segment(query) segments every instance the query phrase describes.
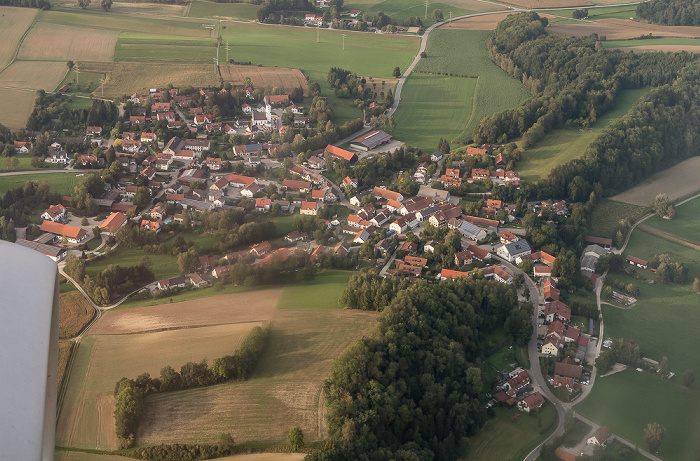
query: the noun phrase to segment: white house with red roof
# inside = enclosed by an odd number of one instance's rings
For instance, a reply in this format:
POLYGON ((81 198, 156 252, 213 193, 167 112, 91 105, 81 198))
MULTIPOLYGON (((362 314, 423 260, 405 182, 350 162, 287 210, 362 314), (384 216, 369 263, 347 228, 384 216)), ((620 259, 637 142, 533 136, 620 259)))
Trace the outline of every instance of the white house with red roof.
POLYGON ((47 209, 45 211, 41 216, 42 219, 50 221, 55 222, 61 221, 66 215, 66 210, 64 206, 60 204, 52 205, 47 209))

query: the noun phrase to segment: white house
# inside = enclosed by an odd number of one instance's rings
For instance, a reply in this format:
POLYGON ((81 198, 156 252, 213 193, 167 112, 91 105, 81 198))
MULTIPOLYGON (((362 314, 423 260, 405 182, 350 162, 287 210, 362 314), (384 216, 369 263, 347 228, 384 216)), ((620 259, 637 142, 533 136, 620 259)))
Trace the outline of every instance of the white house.
POLYGON ((60 204, 52 205, 47 209, 45 211, 41 216, 42 219, 47 220, 54 222, 61 221, 66 215, 66 210, 64 206, 60 204))
POLYGON ((510 244, 503 245, 496 250, 497 255, 501 257, 509 262, 513 262, 519 256, 528 255, 532 253, 531 248, 529 244, 526 240, 519 240, 519 241, 510 243, 510 244))

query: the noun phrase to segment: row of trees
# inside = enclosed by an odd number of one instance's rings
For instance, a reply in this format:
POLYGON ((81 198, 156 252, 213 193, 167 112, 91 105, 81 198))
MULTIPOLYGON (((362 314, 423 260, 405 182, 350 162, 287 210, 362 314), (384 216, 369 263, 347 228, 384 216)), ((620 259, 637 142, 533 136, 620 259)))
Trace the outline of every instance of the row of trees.
POLYGON ((514 290, 502 284, 470 279, 429 285, 421 282, 399 292, 384 309, 377 326, 369 336, 359 341, 334 362, 330 377, 324 389, 328 410, 328 426, 331 440, 319 451, 310 455, 310 460, 373 459, 457 459, 469 436, 476 434, 486 420, 486 411, 481 401, 483 389, 481 373, 476 361, 481 352, 479 339, 503 323, 518 305, 514 290))

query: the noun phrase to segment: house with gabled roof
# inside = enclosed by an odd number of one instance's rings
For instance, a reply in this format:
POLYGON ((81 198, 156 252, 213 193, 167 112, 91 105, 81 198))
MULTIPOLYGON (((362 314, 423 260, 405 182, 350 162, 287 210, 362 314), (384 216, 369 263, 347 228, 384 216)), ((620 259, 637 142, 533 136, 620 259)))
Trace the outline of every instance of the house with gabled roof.
POLYGON ((613 437, 611 432, 606 426, 602 426, 593 434, 594 435, 587 440, 587 445, 599 445, 604 447, 613 437))
POLYGON ((531 248, 529 244, 526 240, 521 240, 500 246, 496 251, 499 256, 505 259, 509 262, 514 262, 517 257, 531 254, 531 248))
POLYGON ((250 253, 257 257, 261 257, 268 253, 272 250, 271 243, 270 245, 269 241, 265 241, 258 244, 252 246, 250 253))
POLYGON ((59 204, 49 206, 41 216, 42 219, 50 221, 55 222, 61 221, 66 215, 66 210, 64 206, 59 204))
POLYGON ((545 401, 544 397, 538 392, 535 392, 528 395, 518 402, 517 406, 519 410, 527 412, 540 408, 544 405, 545 401))
POLYGON ((357 161, 357 155, 344 149, 329 144, 325 149, 325 152, 329 153, 333 158, 345 160, 351 163, 357 161))
POLYGON ((455 280, 459 278, 468 278, 469 274, 466 272, 462 272, 454 270, 448 269, 443 268, 437 278, 442 281, 446 280, 448 278, 455 280))
POLYGON ((105 232, 113 235, 123 226, 127 223, 128 219, 126 215, 120 212, 113 213, 101 223, 99 227, 101 232, 105 232))
POLYGON ((85 240, 88 236, 86 231, 81 228, 50 221, 44 221, 40 227, 40 231, 54 234, 59 240, 65 235, 69 243, 78 244, 85 240))

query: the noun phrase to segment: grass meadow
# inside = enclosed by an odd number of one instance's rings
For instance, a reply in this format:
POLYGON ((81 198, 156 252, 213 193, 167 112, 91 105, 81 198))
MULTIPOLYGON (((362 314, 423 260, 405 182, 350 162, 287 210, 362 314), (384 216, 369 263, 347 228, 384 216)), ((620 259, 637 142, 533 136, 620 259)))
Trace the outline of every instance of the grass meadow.
POLYGON ((608 199, 603 199, 594 209, 589 219, 590 225, 588 232, 589 235, 611 238, 614 238, 615 229, 620 221, 628 218, 635 222, 645 215, 646 208, 639 206, 615 201, 608 199))
MULTIPOLYGON (((65 94, 69 96, 72 94, 89 95, 95 91, 99 90, 101 83, 101 79, 105 77, 105 74, 92 72, 80 72, 79 74, 75 70, 69 71, 61 82, 57 87, 57 89, 67 84, 71 84, 70 88, 65 94)), ((90 108, 92 104, 92 101, 90 101, 90 108)))
POLYGON ((638 89, 634 90, 624 90, 618 95, 615 105, 611 110, 599 117, 590 129, 562 128, 554 130, 548 134, 534 146, 524 151, 517 165, 517 169, 523 179, 534 181, 546 177, 551 169, 583 155, 588 146, 612 123, 622 118, 637 101, 646 93, 649 89, 638 89))
POLYGON ((261 6, 250 3, 217 3, 206 1, 194 1, 189 5, 188 16, 198 18, 212 18, 231 19, 248 20, 252 21, 257 19, 257 11, 261 6))
MULTIPOLYGON (((424 142, 417 147, 433 149, 438 138, 448 136, 448 141, 466 142, 470 140, 474 130, 485 116, 515 106, 527 98, 529 94, 524 85, 510 77, 489 60, 486 42, 492 31, 453 30, 440 28, 431 32, 426 50, 427 58, 422 58, 416 67, 416 72, 437 73, 448 73, 476 77, 473 92, 464 91, 469 83, 461 82, 462 92, 456 93, 445 91, 435 95, 411 92, 412 79, 426 80, 418 84, 428 90, 430 86, 436 89, 446 86, 436 83, 430 84, 426 81, 433 79, 438 82, 445 76, 415 74, 408 79, 401 103, 395 115, 399 133, 408 133, 408 144, 422 143, 420 139, 427 133, 434 134, 435 142, 424 142), (426 99, 430 102, 422 105, 420 114, 411 114, 415 110, 411 107, 415 97, 426 99), (426 120, 441 120, 442 131, 430 131, 424 124, 426 120), (455 113, 455 107, 461 107, 459 114, 455 113), (470 111, 465 114, 465 107, 470 107, 470 111)), ((465 80, 473 80, 472 78, 452 77, 465 80)))
POLYGON ((653 39, 620 40, 606 41, 600 42, 604 48, 620 48, 636 46, 670 45, 681 46, 696 46, 700 45, 700 39, 684 38, 657 38, 653 39))
MULTIPOLYGON (((159 280, 180 275, 176 257, 169 255, 146 253, 142 251, 133 249, 118 248, 112 253, 106 257, 90 262, 86 266, 86 275, 93 277, 105 269, 110 265, 118 265, 122 267, 127 267, 139 264, 141 260, 144 256, 148 256, 152 262, 152 270, 155 276, 155 280, 159 280)), ((122 293, 123 296, 128 293, 122 293)))
POLYGON ((552 404, 548 402, 536 416, 521 412, 514 408, 510 409, 499 407, 495 408, 496 416, 488 421, 478 434, 469 440, 469 448, 461 459, 472 461, 490 461, 494 460, 509 461, 521 460, 533 449, 546 438, 558 422, 557 412, 552 404), (516 420, 511 420, 511 416, 515 414, 519 415, 516 420))
POLYGON ((73 190, 80 180, 75 174, 60 172, 54 173, 38 174, 27 174, 11 176, 6 176, 0 177, 0 195, 4 194, 7 190, 19 187, 23 187, 27 181, 33 181, 40 184, 45 181, 49 183, 51 192, 57 192, 63 195, 69 195, 73 193, 73 190))
POLYGON ((659 456, 665 459, 677 461, 695 461, 700 444, 700 401, 697 390, 684 388, 676 382, 664 380, 652 374, 629 369, 597 380, 590 395, 580 404, 575 407, 576 411, 599 424, 608 426, 613 433, 618 434, 646 449, 643 432, 648 423, 657 422, 666 428, 667 434, 659 450, 659 456))
POLYGON ((658 216, 654 216, 645 221, 644 224, 654 227, 663 231, 669 232, 688 239, 696 241, 700 241, 700 198, 696 198, 676 207, 676 211, 677 215, 675 219, 671 220, 664 219, 658 216))
POLYGON ((317 275, 312 281, 298 283, 285 287, 282 295, 277 305, 278 309, 298 309, 319 310, 336 309, 340 307, 339 303, 340 297, 353 273, 350 271, 327 270, 317 275))
POLYGON ((216 62, 216 40, 205 37, 186 37, 171 35, 162 35, 128 32, 122 32, 119 36, 114 55, 115 61, 163 63, 179 62, 196 63, 204 63, 208 64, 216 62))

